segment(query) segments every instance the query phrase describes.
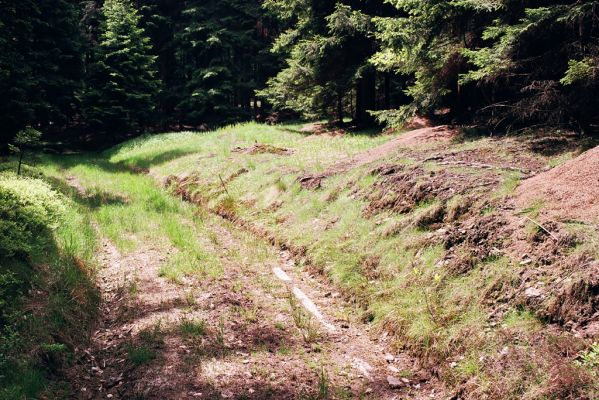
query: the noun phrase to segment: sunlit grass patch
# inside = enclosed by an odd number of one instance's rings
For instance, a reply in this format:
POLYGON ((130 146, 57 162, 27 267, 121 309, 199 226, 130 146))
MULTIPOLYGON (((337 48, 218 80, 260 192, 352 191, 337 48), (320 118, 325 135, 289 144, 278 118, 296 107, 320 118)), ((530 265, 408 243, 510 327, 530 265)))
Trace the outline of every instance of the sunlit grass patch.
MULTIPOLYGON (((480 174, 498 174, 499 187, 483 184, 470 191, 462 188, 461 182, 439 196, 436 187, 425 187, 427 179, 415 180, 423 189, 423 197, 403 199, 392 193, 390 200, 406 203, 406 207, 368 211, 373 186, 384 184, 373 168, 393 164, 418 164, 427 146, 402 150, 369 164, 324 178, 318 189, 304 189, 299 182, 300 177, 322 171, 343 160, 392 138, 354 135, 335 137, 303 136, 287 126, 265 126, 249 123, 205 133, 176 133, 140 138, 113 149, 86 166, 80 159, 61 160, 64 174, 76 176, 91 195, 86 204, 101 233, 113 240, 122 251, 134 251, 142 242, 166 249, 170 252, 159 274, 173 282, 183 282, 185 277, 219 276, 223 273, 220 255, 239 266, 243 276, 231 280, 229 287, 233 292, 245 294, 247 282, 269 294, 284 291, 270 280, 271 261, 278 259, 277 250, 234 224, 207 215, 211 212, 261 228, 273 242, 287 245, 297 257, 297 269, 308 267, 324 272, 344 298, 350 300, 358 318, 395 338, 397 347, 422 357, 423 365, 438 366, 442 380, 483 398, 490 393, 507 393, 506 398, 534 398, 552 379, 549 356, 537 357, 534 346, 545 323, 536 317, 531 306, 515 305, 527 266, 509 258, 502 239, 486 248, 488 233, 475 224, 505 217, 506 208, 523 175, 505 170, 462 167, 446 167, 464 179, 480 180, 480 174), (177 174, 200 209, 183 202, 159 186, 169 174, 177 174), (256 144, 264 144, 293 150, 284 154, 249 154, 243 150, 256 144), (140 172, 149 168, 150 175, 133 174, 130 169, 140 172), (264 273, 248 274, 262 267, 264 273)), ((591 227, 569 221, 566 226, 578 239, 566 252, 597 255, 596 235, 591 227)), ((312 344, 320 340, 310 317, 300 313, 292 303, 290 313, 305 341, 312 344)), ((451 151, 472 150, 499 153, 496 141, 481 139, 451 146, 451 151)), ((228 317, 253 323, 261 319, 258 306, 246 305, 234 308, 228 317)), ((209 340, 224 352, 228 347, 224 317, 209 330, 209 340)), ((521 211, 519 217, 535 219, 541 214, 541 202, 521 211)), ((425 163, 425 173, 447 168, 439 163, 425 163)), ((507 163, 512 155, 500 153, 507 163)), ((437 143, 434 151, 446 152, 437 143)))
POLYGON ((57 161, 52 159, 45 171, 51 174, 56 174, 59 168, 55 165, 63 165, 67 173, 75 177, 86 190, 93 194, 101 193, 101 196, 95 196, 94 204, 84 203, 89 209, 89 215, 96 220, 101 233, 111 240, 121 252, 133 252, 141 245, 154 245, 165 250, 172 246, 175 252, 160 269, 160 275, 178 283, 185 275, 210 276, 220 276, 222 269, 211 249, 215 244, 210 242, 201 218, 197 217, 190 205, 175 198, 157 184, 151 177, 133 174, 124 167, 110 164, 103 160, 86 164, 80 163, 77 157, 57 161), (126 199, 117 202, 110 199, 126 199))
POLYGON ((573 152, 568 152, 564 153, 559 155, 559 156, 551 158, 548 162, 546 167, 553 168, 557 167, 559 166, 574 158, 576 154, 573 152))
POLYGON ((575 236, 573 247, 571 251, 576 254, 587 254, 591 256, 596 260, 599 260, 599 234, 594 227, 583 223, 574 222, 570 222, 565 225, 566 230, 575 236))
POLYGON ((513 194, 520 183, 523 175, 519 172, 516 171, 512 172, 507 172, 503 174, 502 181, 499 188, 495 192, 491 198, 498 199, 502 199, 513 194))
POLYGON ((178 329, 183 336, 190 337, 198 337, 206 335, 206 325, 205 321, 197 319, 191 319, 187 317, 183 317, 179 323, 178 329))
POLYGON ((162 176, 196 170, 203 176, 214 182, 217 173, 227 176, 227 171, 233 172, 241 167, 245 167, 253 172, 252 179, 242 179, 245 187, 250 186, 255 187, 264 186, 264 181, 259 177, 266 176, 265 172, 276 168, 319 171, 338 160, 382 143, 392 137, 386 136, 351 134, 336 138, 313 136, 308 139, 303 135, 295 132, 290 125, 282 126, 269 126, 253 123, 245 123, 219 129, 213 132, 199 133, 188 132, 157 135, 131 141, 107 152, 110 161, 114 163, 152 169, 162 176), (294 150, 293 155, 279 156, 269 154, 255 155, 231 153, 234 148, 252 146, 255 142, 294 150))
POLYGON ((172 255, 163 266, 160 267, 159 276, 163 277, 175 283, 180 283, 183 276, 205 276, 216 277, 221 275, 223 271, 222 267, 212 255, 208 253, 196 250, 184 250, 172 255))
POLYGON ((591 374, 595 376, 599 375, 599 342, 594 342, 588 350, 581 351, 576 361, 577 364, 589 370, 591 374))
POLYGON ((458 363, 455 368, 457 373, 461 379, 465 380, 476 376, 480 376, 482 368, 480 358, 476 358, 476 356, 471 356, 466 358, 465 358, 458 363))
POLYGON ((312 344, 320 340, 322 335, 319 329, 318 323, 303 307, 292 292, 288 292, 287 297, 290 308, 290 313, 296 327, 300 332, 305 343, 312 344))
POLYGON ((538 318, 534 314, 529 311, 513 310, 507 314, 502 322, 501 326, 507 329, 528 333, 533 333, 541 329, 542 325, 538 318))
POLYGON ((258 306, 254 304, 250 305, 242 305, 234 307, 234 309, 239 315, 242 319, 249 323, 253 323, 257 322, 259 318, 260 310, 258 306))

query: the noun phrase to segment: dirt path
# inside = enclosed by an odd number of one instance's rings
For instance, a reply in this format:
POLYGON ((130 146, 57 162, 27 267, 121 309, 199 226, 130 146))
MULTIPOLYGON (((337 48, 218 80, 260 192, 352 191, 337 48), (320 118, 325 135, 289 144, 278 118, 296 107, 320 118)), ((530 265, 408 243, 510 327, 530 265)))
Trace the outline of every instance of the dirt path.
MULTIPOLYGON (((222 276, 192 276, 175 283, 160 276, 160 268, 176 250, 157 245, 140 246, 133 252, 122 255, 110 241, 103 239, 98 258, 100 266, 98 281, 103 300, 100 320, 93 334, 90 348, 77 350, 78 361, 69 374, 79 399, 181 399, 188 398, 211 399, 367 399, 438 398, 438 388, 410 357, 390 353, 385 337, 376 338, 324 279, 301 269, 288 252, 281 251, 250 233, 217 216, 208 216, 205 222, 214 234, 211 239, 222 266, 222 276)), ((70 181, 79 191, 85 191, 73 177, 70 181)))

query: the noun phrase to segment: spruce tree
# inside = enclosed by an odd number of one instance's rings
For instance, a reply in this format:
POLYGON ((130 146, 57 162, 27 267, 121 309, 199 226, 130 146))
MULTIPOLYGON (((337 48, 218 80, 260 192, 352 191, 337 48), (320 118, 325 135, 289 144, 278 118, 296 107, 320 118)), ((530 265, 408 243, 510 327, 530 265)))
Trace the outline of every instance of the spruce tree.
POLYGON ((138 0, 142 26, 151 40, 153 53, 157 58, 157 65, 159 77, 162 83, 161 90, 157 98, 156 112, 159 116, 161 129, 165 129, 176 124, 176 117, 175 108, 179 101, 181 93, 178 89, 178 76, 179 68, 175 54, 177 50, 175 35, 181 24, 182 18, 181 13, 185 4, 180 0, 138 0))
POLYGON ((397 1, 391 3, 399 10, 396 17, 375 19, 376 35, 381 50, 371 59, 378 69, 408 76, 411 82, 406 91, 411 98, 410 104, 398 110, 380 115, 390 124, 399 124, 415 113, 433 114, 444 109, 445 116, 456 122, 475 122, 500 131, 523 128, 529 126, 567 126, 584 132, 599 133, 599 120, 595 111, 599 105, 599 101, 595 94, 599 88, 599 46, 597 42, 599 1, 564 0, 552 2, 525 1, 513 2, 490 0, 460 0, 451 2, 435 0, 431 1, 397 1))
POLYGON ((95 51, 93 62, 89 65, 83 111, 86 122, 92 131, 122 135, 141 131, 153 121, 153 112, 155 108, 155 99, 160 85, 155 65, 155 57, 151 53, 152 48, 149 40, 140 24, 140 17, 137 11, 128 0, 105 0, 102 10, 104 19, 99 43, 95 51))
POLYGON ((599 89, 599 47, 598 34, 599 2, 569 0, 543 4, 531 1, 517 2, 503 7, 497 7, 493 23, 483 29, 481 36, 484 40, 482 45, 463 51, 473 67, 460 78, 464 84, 476 83, 479 90, 486 92, 488 100, 476 107, 478 120, 498 129, 510 129, 531 126, 566 126, 582 132, 599 135, 599 118, 596 111, 599 107, 599 99, 596 95, 599 89))
POLYGON ((34 5, 34 1, 25 1, 21 2, 2 0, 0 4, 0 57, 0 93, 4 99, 0 103, 0 141, 3 151, 8 150, 7 143, 11 141, 14 134, 34 118, 34 110, 28 99, 33 87, 31 68, 27 60, 27 55, 30 53, 27 38, 32 36, 33 24, 32 18, 35 14, 31 11, 34 5))
POLYGON ((267 28, 259 1, 235 0, 191 0, 186 2, 179 28, 175 37, 176 43, 176 54, 179 71, 179 88, 178 92, 182 94, 177 104, 177 108, 181 121, 187 124, 196 125, 205 123, 220 124, 251 118, 253 111, 251 105, 255 96, 254 91, 263 85, 277 58, 267 51, 272 41, 267 28))
POLYGON ((294 110, 309 118, 331 118, 341 122, 347 113, 347 104, 355 103, 354 121, 360 124, 369 124, 372 120, 368 111, 376 109, 376 79, 373 68, 368 61, 376 47, 371 35, 371 12, 385 12, 386 8, 380 0, 358 1, 341 1, 269 0, 265 5, 290 27, 277 40, 273 50, 285 55, 287 64, 276 76, 269 80, 268 87, 259 93, 279 108, 294 110))
POLYGON ((74 118, 79 106, 77 97, 82 89, 82 82, 84 70, 83 48, 83 39, 79 24, 81 13, 79 0, 55 0, 50 2, 46 1, 37 2, 41 15, 41 23, 37 28, 35 34, 34 51, 37 56, 36 68, 33 73, 38 77, 38 83, 36 89, 42 98, 42 106, 36 113, 40 129, 46 132, 51 131, 58 131, 63 128, 74 118))

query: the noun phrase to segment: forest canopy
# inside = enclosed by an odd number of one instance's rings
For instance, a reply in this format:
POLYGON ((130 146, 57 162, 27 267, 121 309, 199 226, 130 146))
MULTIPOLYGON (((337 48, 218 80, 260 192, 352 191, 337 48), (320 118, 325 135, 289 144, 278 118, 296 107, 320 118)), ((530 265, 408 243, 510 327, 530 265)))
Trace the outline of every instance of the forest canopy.
POLYGON ((597 132, 599 45, 597 38, 599 10, 595 1, 427 0, 206 0, 112 0, 74 1, 0 0, 0 89, 4 101, 0 105, 0 142, 5 149, 16 133, 29 126, 43 132, 46 137, 65 139, 84 137, 94 143, 114 142, 145 131, 199 129, 252 119, 276 121, 291 116, 342 122, 351 119, 355 125, 384 124, 397 127, 416 114, 436 117, 450 123, 474 124, 502 132, 532 127, 561 127, 592 135, 597 132))

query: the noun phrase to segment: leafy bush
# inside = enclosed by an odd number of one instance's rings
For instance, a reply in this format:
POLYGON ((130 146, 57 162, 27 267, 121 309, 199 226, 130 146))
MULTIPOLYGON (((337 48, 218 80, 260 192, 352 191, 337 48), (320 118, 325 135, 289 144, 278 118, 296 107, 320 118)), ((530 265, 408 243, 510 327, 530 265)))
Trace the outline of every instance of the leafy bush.
POLYGON ((66 211, 64 201, 58 193, 53 190, 45 183, 39 180, 4 176, 0 178, 0 257, 25 256, 31 253, 34 247, 49 237, 48 232, 57 227, 60 218, 66 211))

